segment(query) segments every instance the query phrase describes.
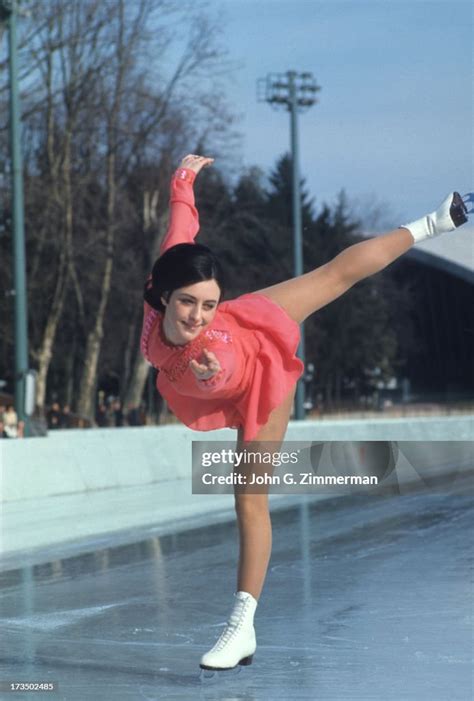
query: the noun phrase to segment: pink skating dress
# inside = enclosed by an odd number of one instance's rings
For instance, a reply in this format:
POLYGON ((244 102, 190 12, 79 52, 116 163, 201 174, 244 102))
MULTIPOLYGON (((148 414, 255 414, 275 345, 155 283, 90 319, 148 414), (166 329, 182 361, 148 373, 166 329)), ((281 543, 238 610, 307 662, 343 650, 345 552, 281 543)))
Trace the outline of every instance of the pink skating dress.
MULTIPOLYGON (((219 304, 213 320, 193 341, 181 346, 173 345, 165 338, 162 327, 163 314, 144 302, 144 316, 140 350, 149 363, 158 369, 157 388, 175 415, 186 425, 194 430, 205 431, 227 427, 242 428, 244 441, 254 441, 261 427, 265 425, 272 410, 281 404, 302 374, 304 367, 302 361, 295 356, 300 337, 299 327, 276 302, 259 293, 251 293, 219 304), (216 354, 222 370, 209 380, 198 380, 188 365, 193 358, 200 362, 204 347, 216 354)), ((198 212, 195 207, 193 190, 194 172, 187 169, 178 169, 171 180, 170 223, 159 254, 178 243, 193 243, 199 228, 198 212)))

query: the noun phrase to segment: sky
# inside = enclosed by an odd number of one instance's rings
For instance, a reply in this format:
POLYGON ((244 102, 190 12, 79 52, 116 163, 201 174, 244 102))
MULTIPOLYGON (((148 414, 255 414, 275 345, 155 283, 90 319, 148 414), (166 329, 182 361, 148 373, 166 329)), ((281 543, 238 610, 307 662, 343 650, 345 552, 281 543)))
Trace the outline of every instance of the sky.
POLYGON ((241 150, 242 166, 258 165, 269 172, 279 156, 289 149, 289 114, 257 101, 257 80, 272 72, 311 71, 321 89, 317 104, 299 116, 301 173, 318 209, 322 202, 332 203, 343 187, 352 202, 377 201, 398 226, 436 208, 448 192, 458 190, 463 194, 474 189, 473 164, 473 4, 463 1, 377 0, 210 0, 209 8, 218 14, 222 31, 221 38, 236 66, 228 92, 230 102, 242 116, 238 126, 242 134, 241 150))

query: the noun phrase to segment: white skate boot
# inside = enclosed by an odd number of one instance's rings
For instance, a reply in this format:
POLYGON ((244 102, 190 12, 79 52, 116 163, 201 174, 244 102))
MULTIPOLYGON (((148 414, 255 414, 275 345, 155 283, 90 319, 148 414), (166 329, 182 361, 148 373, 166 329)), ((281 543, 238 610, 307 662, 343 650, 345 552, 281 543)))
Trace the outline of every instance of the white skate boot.
POLYGON ((437 210, 411 223, 402 225, 402 227, 408 229, 417 243, 428 238, 432 238, 439 235, 453 230, 468 221, 468 211, 463 199, 458 192, 449 194, 437 210))
POLYGON ((200 667, 205 670, 224 670, 234 668, 238 665, 250 665, 256 648, 256 640, 253 622, 257 602, 251 594, 241 591, 234 594, 235 600, 234 606, 226 626, 213 648, 203 655, 200 662, 200 667))

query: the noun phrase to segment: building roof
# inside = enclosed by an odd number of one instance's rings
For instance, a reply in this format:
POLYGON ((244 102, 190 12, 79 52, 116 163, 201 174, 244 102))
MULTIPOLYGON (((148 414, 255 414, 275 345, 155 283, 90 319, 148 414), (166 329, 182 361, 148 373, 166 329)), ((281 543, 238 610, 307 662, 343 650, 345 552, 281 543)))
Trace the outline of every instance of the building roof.
POLYGON ((474 284, 474 224, 469 222, 458 229, 435 239, 423 241, 412 248, 407 255, 422 262, 450 273, 474 284))

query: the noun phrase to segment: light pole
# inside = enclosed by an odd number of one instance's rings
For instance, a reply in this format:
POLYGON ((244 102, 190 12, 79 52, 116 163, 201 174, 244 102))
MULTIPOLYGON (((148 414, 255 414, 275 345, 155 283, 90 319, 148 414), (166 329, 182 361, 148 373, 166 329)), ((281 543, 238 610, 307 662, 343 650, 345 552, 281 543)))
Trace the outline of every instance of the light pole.
MULTIPOLYGON (((20 143, 20 117, 17 59, 16 21, 18 12, 18 0, 0 0, 0 22, 8 24, 9 52, 10 112, 10 134, 12 189, 13 258, 14 305, 15 373, 15 406, 19 419, 26 422, 27 418, 26 401, 26 392, 28 369, 27 303, 26 288, 24 220, 22 161, 20 143)), ((25 436, 29 428, 25 424, 25 436)))
MULTIPOLYGON (((316 102, 316 94, 320 89, 311 73, 298 73, 294 71, 289 71, 285 73, 273 73, 258 81, 258 100, 269 103, 276 108, 283 108, 290 112, 291 149, 292 157, 292 189, 294 270, 295 277, 303 274, 303 257, 301 211, 298 141, 298 129, 297 118, 298 112, 306 110, 316 102)), ((304 402, 304 374, 298 383, 295 402, 295 419, 300 420, 305 419, 304 402)), ((301 323, 301 341, 298 348, 297 354, 304 364, 305 356, 304 325, 301 323)))

